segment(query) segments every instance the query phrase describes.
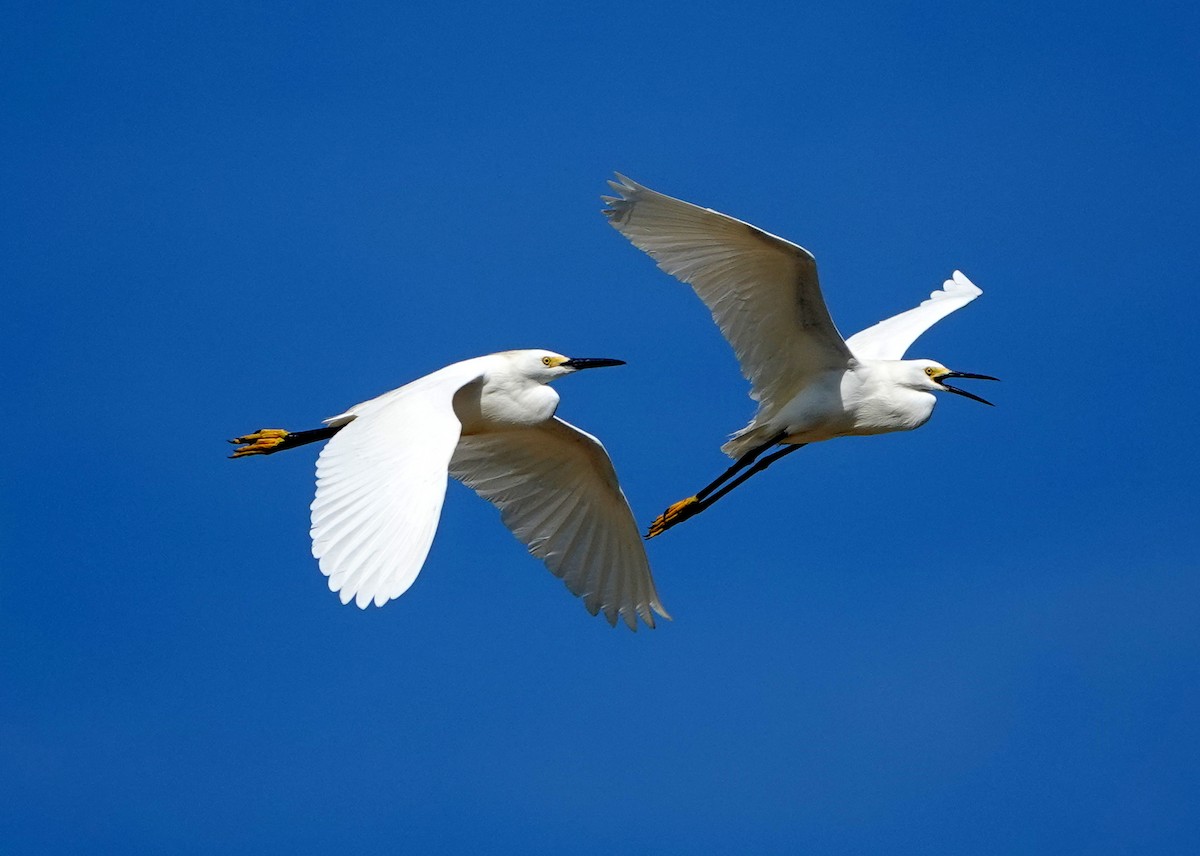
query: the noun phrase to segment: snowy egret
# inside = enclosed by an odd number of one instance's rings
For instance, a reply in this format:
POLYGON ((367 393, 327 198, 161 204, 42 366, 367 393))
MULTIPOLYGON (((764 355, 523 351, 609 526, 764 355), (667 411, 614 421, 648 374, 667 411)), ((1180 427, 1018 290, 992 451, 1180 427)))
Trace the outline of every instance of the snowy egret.
POLYGON ((693 287, 732 346, 759 408, 750 423, 721 447, 736 463, 697 493, 672 505, 649 526, 648 539, 707 509, 753 475, 806 444, 843 436, 866 435, 916 429, 929 419, 936 401, 934 392, 952 392, 990 405, 985 399, 947 384, 952 378, 997 379, 989 376, 952 371, 935 361, 901 359, 915 340, 936 322, 983 293, 959 271, 925 302, 844 340, 833 323, 820 290, 814 257, 801 247, 740 220, 655 192, 619 174, 609 184, 620 196, 603 196, 610 224, 656 261, 661 269, 693 287))
POLYGON ((312 552, 333 591, 362 608, 398 597, 411 586, 424 563, 437 528, 449 474, 500 508, 503 523, 595 614, 602 610, 612 626, 620 619, 636 631, 638 616, 654 628, 654 613, 669 618, 658 597, 638 528, 606 451, 598 439, 554 416, 560 396, 546 384, 579 370, 624 364, 614 359, 569 358, 547 350, 512 350, 455 363, 326 420, 324 428, 298 432, 267 428, 230 441, 241 445, 231 457, 268 454, 328 439, 318 458, 316 495, 311 507, 312 552))

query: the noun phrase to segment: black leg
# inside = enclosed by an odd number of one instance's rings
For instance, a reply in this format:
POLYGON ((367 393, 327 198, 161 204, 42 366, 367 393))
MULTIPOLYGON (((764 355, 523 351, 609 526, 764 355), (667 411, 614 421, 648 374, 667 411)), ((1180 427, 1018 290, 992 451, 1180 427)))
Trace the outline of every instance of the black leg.
POLYGON ((760 460, 739 477, 724 486, 718 491, 706 499, 702 499, 687 516, 693 516, 705 510, 746 481, 754 475, 765 470, 776 461, 801 448, 807 444, 795 444, 786 446, 760 460))
POLYGON ((704 487, 694 495, 697 500, 703 500, 719 486, 741 470, 751 464, 764 452, 777 444, 786 436, 786 432, 781 432, 775 437, 743 454, 737 461, 717 478, 704 487))
POLYGON ((743 473, 713 493, 713 487, 754 460, 766 447, 760 447, 753 450, 741 459, 723 476, 699 494, 676 503, 670 507, 651 523, 646 536, 649 539, 661 534, 668 529, 706 509, 757 473, 763 471, 774 462, 800 448, 805 444, 786 446, 759 460, 743 473))
POLYGON ((283 429, 262 429, 252 434, 230 440, 234 444, 245 444, 234 450, 230 457, 234 458, 252 455, 266 455, 331 438, 348 422, 339 425, 298 432, 289 432, 283 429))

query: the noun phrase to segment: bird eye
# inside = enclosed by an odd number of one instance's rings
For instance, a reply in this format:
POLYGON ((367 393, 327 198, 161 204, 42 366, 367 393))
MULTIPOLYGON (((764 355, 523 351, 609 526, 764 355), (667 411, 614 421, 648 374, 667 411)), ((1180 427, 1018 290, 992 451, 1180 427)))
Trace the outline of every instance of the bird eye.
POLYGON ((551 366, 552 361, 550 357, 542 357, 542 363, 546 366, 551 366))
POLYGON ((929 377, 933 377, 935 372, 934 368, 930 367, 925 368, 925 372, 929 377))

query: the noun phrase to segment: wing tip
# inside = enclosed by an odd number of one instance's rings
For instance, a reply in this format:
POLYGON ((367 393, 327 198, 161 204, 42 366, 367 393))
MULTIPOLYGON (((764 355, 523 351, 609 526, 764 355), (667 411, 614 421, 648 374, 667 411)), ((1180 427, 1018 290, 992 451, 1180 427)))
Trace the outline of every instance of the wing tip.
POLYGON ((944 280, 940 289, 934 290, 923 304, 932 301, 938 301, 949 298, 967 299, 963 302, 969 302, 983 294, 982 290, 961 271, 956 269, 948 279, 944 280))
POLYGON ((646 188, 619 172, 613 172, 617 180, 608 180, 607 183, 619 196, 601 195, 601 200, 607 205, 601 212, 616 229, 628 219, 636 204, 637 196, 646 188))
POLYGON ((657 599, 651 601, 628 605, 617 606, 610 604, 603 604, 588 597, 583 597, 584 604, 590 614, 594 616, 603 613, 603 617, 610 627, 615 628, 624 623, 635 634, 639 628, 639 620, 650 630, 658 629, 655 614, 664 619, 671 621, 672 617, 657 599))
MULTIPOLYGON (((661 618, 669 621, 673 621, 672 617, 665 609, 659 600, 656 598, 648 602, 641 602, 632 607, 625 606, 617 610, 619 616, 630 629, 636 633, 639 627, 638 618, 648 629, 653 630, 657 629, 656 614, 661 618)), ((610 624, 615 627, 617 623, 615 619, 610 619, 610 624)))
POLYGON ((951 278, 946 280, 943 284, 943 290, 946 292, 957 291, 961 292, 965 291, 970 292, 977 296, 983 294, 982 290, 961 271, 957 269, 953 271, 951 278))

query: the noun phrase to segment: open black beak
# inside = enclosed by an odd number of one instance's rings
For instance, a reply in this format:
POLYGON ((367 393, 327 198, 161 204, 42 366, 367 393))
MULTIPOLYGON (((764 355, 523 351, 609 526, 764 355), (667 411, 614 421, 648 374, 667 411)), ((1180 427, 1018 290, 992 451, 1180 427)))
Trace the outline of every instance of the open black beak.
POLYGON ((623 365, 626 363, 621 360, 605 358, 573 358, 566 361, 560 365, 577 370, 623 365))
POLYGON ((990 406, 994 406, 991 402, 979 396, 961 389, 951 386, 945 383, 945 379, 952 378, 981 379, 985 380, 998 381, 999 379, 994 377, 979 374, 965 373, 951 371, 946 374, 942 375, 936 379, 944 390, 972 399, 990 406))

